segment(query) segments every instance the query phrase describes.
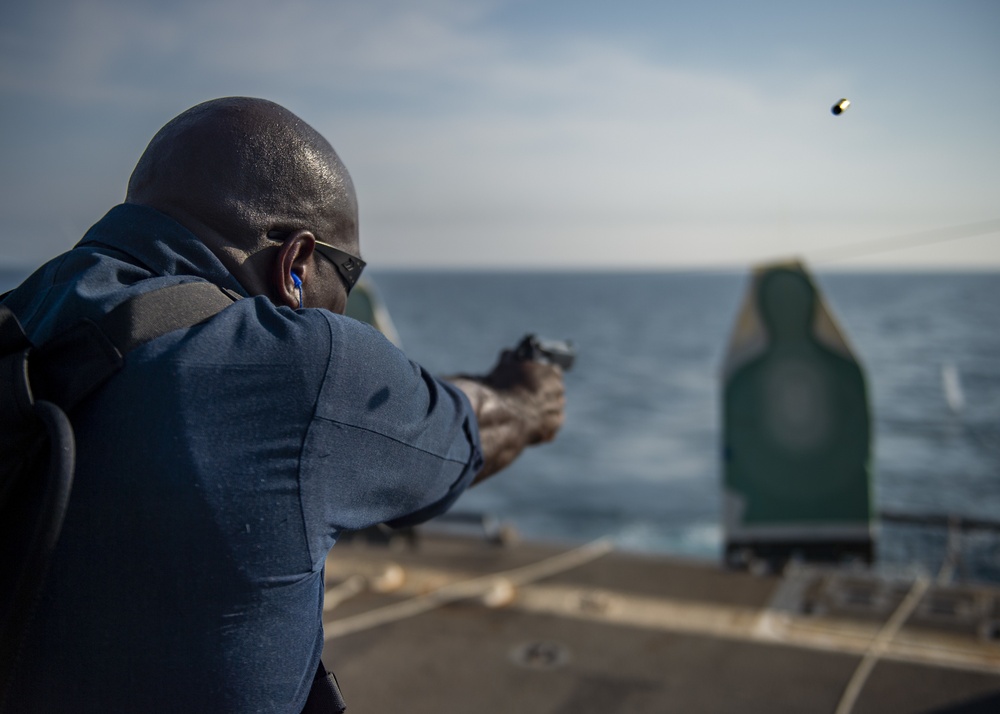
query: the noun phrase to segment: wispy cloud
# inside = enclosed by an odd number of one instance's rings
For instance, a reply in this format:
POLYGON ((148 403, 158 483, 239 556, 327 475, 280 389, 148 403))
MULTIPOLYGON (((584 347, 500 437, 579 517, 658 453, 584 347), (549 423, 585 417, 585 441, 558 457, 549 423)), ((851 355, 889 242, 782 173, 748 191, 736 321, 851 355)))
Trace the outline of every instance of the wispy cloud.
MULTIPOLYGON (((10 225, 26 225, 39 210, 28 199, 30 192, 93 219, 104 206, 87 209, 79 198, 43 190, 47 176, 59 173, 58 191, 72 192, 75 180, 58 156, 68 150, 91 169, 88 190, 96 203, 118 193, 125 177, 118 175, 113 192, 94 188, 129 169, 141 144, 163 121, 197 101, 230 93, 266 96, 289 106, 329 137, 352 170, 361 191, 363 222, 372 232, 368 254, 402 262, 421 260, 464 262, 503 258, 485 244, 505 241, 556 259, 600 263, 608 234, 616 234, 637 261, 713 260, 713 254, 736 256, 749 234, 779 251, 781 237, 828 225, 811 236, 814 243, 836 239, 837 230, 887 230, 891 235, 922 221, 963 222, 980 219, 1000 178, 988 168, 1000 149, 977 128, 963 136, 927 132, 928 120, 951 121, 945 109, 931 106, 929 118, 899 114, 900 98, 872 80, 872 48, 859 53, 868 64, 793 40, 767 49, 770 64, 704 61, 705 53, 657 52, 656 43, 628 41, 652 32, 637 25, 628 33, 605 33, 599 23, 550 31, 495 20, 509 5, 499 0, 324 2, 319 0, 179 2, 100 0, 41 2, 15 7, 0 33, 0 89, 9 108, 4 123, 18 139, 0 137, 0 155, 28 158, 13 142, 47 141, 24 133, 34 123, 59 130, 60 153, 0 169, 4 184, 21 183, 0 205, 10 225), (842 93, 850 93, 858 107, 841 121, 830 118, 826 107, 842 93), (428 257, 427 245, 436 246, 441 255, 428 257)), ((725 56, 733 36, 705 36, 725 56)))

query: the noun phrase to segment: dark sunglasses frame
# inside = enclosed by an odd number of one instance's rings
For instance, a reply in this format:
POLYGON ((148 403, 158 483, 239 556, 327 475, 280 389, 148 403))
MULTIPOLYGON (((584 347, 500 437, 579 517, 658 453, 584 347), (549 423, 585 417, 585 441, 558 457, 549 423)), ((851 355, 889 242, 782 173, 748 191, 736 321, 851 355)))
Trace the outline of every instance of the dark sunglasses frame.
MULTIPOLYGON (((315 250, 332 263, 343 281, 348 295, 358 281, 366 264, 363 260, 322 241, 316 240, 315 245, 315 250)), ((283 231, 271 231, 266 235, 269 239, 281 242, 290 235, 283 231)))

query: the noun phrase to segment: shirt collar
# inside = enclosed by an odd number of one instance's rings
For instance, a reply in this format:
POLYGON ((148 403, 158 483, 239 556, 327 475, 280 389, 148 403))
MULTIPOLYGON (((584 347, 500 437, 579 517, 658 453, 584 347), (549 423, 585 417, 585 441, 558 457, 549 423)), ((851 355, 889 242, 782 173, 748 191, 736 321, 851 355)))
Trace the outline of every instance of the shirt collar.
POLYGON ((103 245, 124 253, 155 274, 164 276, 187 275, 202 278, 222 287, 234 290, 245 296, 249 295, 213 252, 196 236, 172 218, 152 208, 133 204, 121 204, 114 207, 83 236, 78 246, 103 245))

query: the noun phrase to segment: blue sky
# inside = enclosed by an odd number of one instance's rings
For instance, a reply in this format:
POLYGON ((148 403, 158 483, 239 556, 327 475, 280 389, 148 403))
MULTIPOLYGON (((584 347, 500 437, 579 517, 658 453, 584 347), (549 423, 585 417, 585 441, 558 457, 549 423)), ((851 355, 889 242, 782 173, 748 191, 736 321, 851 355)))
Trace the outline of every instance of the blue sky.
POLYGON ((122 197, 130 170, 152 134, 179 111, 206 99, 227 95, 263 96, 284 104, 326 135, 348 165, 360 194, 363 254, 375 266, 610 267, 744 267, 754 262, 797 255, 831 267, 1000 268, 1000 4, 993 2, 550 2, 456 0, 339 2, 327 0, 163 2, 159 0, 40 1, 6 6, 0 34, 0 214, 4 219, 0 264, 33 265, 65 249, 122 197), (842 96, 852 100, 849 112, 834 118, 828 108, 842 96))

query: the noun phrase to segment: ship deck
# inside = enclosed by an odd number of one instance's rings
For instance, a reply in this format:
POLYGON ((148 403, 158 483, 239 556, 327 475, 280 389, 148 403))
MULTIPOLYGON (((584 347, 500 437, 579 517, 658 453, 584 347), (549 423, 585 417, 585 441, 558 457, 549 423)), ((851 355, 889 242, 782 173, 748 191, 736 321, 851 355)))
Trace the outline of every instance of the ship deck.
POLYGON ((423 533, 413 541, 398 539, 377 546, 358 537, 333 549, 327 564, 324 663, 337 674, 352 714, 446 712, 549 714, 700 712, 963 714, 1000 711, 1000 587, 941 585, 912 573, 877 577, 868 571, 796 566, 779 576, 729 571, 704 562, 620 553, 603 540, 577 547, 535 543, 496 544, 477 537, 423 533))

